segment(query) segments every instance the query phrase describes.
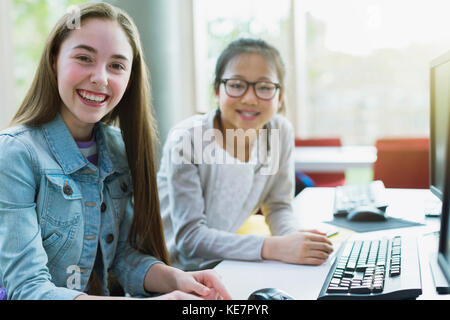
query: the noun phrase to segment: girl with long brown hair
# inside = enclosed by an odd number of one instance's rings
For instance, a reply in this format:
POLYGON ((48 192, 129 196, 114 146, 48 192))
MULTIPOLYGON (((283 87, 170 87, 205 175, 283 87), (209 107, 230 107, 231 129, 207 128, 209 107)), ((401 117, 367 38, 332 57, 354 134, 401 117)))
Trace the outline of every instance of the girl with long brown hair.
POLYGON ((132 296, 148 296, 151 292, 170 293, 159 297, 168 299, 195 298, 231 298, 213 270, 189 273, 170 267, 161 219, 156 180, 155 146, 157 137, 152 111, 149 79, 137 29, 130 17, 121 10, 105 3, 91 3, 80 7, 75 16, 69 13, 60 19, 50 34, 30 89, 13 120, 11 127, 0 133, 0 286, 5 286, 9 299, 90 299, 108 296, 108 275, 113 274, 125 292, 132 296))

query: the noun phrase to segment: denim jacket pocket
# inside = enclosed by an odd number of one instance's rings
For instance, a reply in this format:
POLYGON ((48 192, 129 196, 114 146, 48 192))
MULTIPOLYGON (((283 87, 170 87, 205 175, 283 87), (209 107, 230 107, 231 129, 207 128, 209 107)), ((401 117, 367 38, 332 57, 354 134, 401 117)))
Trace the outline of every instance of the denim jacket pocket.
POLYGON ((41 218, 41 228, 44 250, 45 248, 48 258, 49 264, 56 265, 63 255, 68 252, 74 241, 76 233, 80 226, 82 214, 82 196, 81 191, 76 182, 70 177, 63 175, 46 175, 46 200, 41 218))
POLYGON ((126 209, 127 202, 132 193, 132 186, 130 176, 127 174, 123 174, 119 175, 114 175, 109 178, 106 182, 106 186, 108 190, 111 197, 117 219, 122 220, 124 213, 126 209))
POLYGON ((53 244, 57 243, 58 240, 61 239, 62 235, 57 231, 53 233, 48 237, 43 240, 43 244, 44 248, 48 248, 52 246, 53 244))

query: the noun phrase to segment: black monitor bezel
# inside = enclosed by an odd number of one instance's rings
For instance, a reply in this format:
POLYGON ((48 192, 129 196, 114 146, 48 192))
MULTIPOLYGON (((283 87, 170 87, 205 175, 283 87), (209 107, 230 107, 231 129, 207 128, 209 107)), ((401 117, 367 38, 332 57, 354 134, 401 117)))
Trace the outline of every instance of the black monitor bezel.
MULTIPOLYGON (((449 114, 449 125, 447 129, 447 136, 445 170, 445 177, 444 181, 443 194, 441 193, 442 205, 441 221, 439 243, 438 262, 442 272, 446 278, 448 283, 450 284, 450 265, 446 256, 448 248, 447 247, 448 228, 450 209, 450 112, 449 114)), ((430 95, 431 103, 433 103, 433 95, 431 91, 434 87, 433 73, 435 68, 440 65, 450 62, 450 52, 447 53, 437 58, 431 62, 430 74, 431 78, 430 87, 430 95)), ((430 142, 430 156, 434 153, 431 148, 433 144, 430 142)), ((435 121, 433 119, 434 114, 430 114, 431 121, 435 121)), ((430 175, 430 189, 433 193, 431 186, 432 181, 430 175)), ((436 189, 438 188, 432 186, 436 189)), ((432 176, 431 170, 431 167, 430 170, 432 176)))

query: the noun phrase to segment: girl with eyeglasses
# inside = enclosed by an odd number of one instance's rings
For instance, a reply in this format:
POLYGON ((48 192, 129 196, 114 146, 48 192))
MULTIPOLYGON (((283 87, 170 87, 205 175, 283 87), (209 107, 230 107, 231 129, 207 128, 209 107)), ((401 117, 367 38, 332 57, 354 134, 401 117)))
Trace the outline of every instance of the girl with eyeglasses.
POLYGON ((151 98, 146 66, 136 26, 129 16, 121 10, 105 3, 90 3, 80 7, 78 14, 80 25, 76 26, 71 22, 78 20, 70 13, 61 18, 49 36, 35 78, 27 95, 13 121, 14 126, 0 133, 0 286, 5 287, 9 299, 125 299, 125 294, 135 297, 150 297, 152 293, 167 293, 156 298, 163 299, 227 299, 231 298, 214 270, 188 273, 170 266, 163 231, 156 182, 156 161, 153 148, 156 142, 155 123, 151 110, 151 98))
POLYGON ((157 176, 162 215, 169 252, 174 264, 186 270, 202 269, 213 266, 222 259, 245 260, 277 260, 291 263, 318 265, 324 262, 332 251, 331 243, 324 234, 314 230, 300 231, 291 203, 294 193, 294 139, 293 128, 287 119, 278 113, 285 108, 283 100, 285 93, 284 84, 285 68, 279 53, 275 48, 261 39, 239 39, 229 44, 218 58, 215 71, 214 92, 219 108, 206 114, 191 117, 173 128, 164 146, 161 166, 157 176), (260 210, 263 214, 271 232, 270 236, 236 233, 251 214, 260 210))

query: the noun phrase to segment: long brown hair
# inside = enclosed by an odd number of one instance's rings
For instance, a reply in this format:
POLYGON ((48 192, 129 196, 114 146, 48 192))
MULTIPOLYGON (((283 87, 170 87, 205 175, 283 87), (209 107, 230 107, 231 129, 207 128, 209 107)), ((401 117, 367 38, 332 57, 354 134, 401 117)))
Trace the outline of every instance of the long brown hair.
MULTIPOLYGON (((128 87, 122 99, 114 109, 100 121, 107 123, 117 125, 121 130, 126 150, 128 162, 132 177, 134 193, 134 214, 128 237, 131 246, 143 253, 154 256, 169 265, 169 257, 165 243, 163 226, 160 214, 160 208, 156 178, 156 147, 158 143, 156 121, 153 115, 153 110, 151 99, 150 79, 147 66, 144 60, 143 52, 138 30, 131 18, 124 11, 105 3, 89 3, 79 6, 79 22, 83 23, 86 19, 93 18, 105 19, 118 22, 125 32, 132 47, 134 55, 132 69, 128 87)), ((47 41, 32 84, 18 111, 12 121, 12 125, 22 124, 32 126, 40 126, 54 119, 63 103, 59 95, 56 76, 53 65, 56 60, 61 45, 71 32, 71 22, 74 18, 72 13, 67 13, 57 23, 51 32, 47 41)))

